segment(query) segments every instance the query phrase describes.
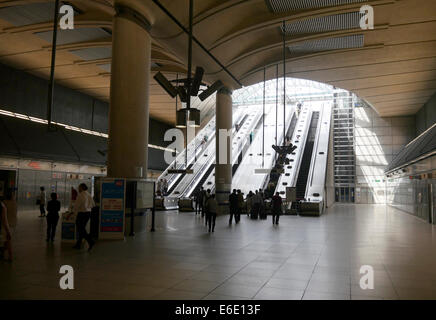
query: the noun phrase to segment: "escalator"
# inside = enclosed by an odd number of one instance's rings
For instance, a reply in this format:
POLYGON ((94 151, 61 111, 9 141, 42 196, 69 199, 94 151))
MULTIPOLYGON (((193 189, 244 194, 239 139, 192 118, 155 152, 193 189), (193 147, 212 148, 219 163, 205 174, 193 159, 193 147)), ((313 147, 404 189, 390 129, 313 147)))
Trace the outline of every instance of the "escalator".
POLYGON ((232 188, 240 189, 244 195, 264 187, 268 180, 271 169, 274 166, 276 157, 276 152, 271 146, 275 142, 276 130, 277 128, 277 140, 279 144, 284 143, 284 134, 289 130, 295 111, 295 105, 289 105, 286 109, 286 119, 276 124, 275 104, 267 104, 265 107, 265 117, 264 122, 260 121, 257 126, 259 129, 255 135, 240 164, 233 177, 232 188), (285 130, 282 129, 285 124, 285 130), (262 128, 264 125, 264 131, 262 128))
MULTIPOLYGON (((185 177, 186 173, 181 173, 183 174, 179 174, 179 177, 177 177, 174 183, 171 188, 167 191, 168 194, 172 194, 175 189, 178 185, 179 182, 185 177)), ((193 166, 192 162, 191 164, 188 165, 187 169, 191 169, 193 166)))
POLYGON ((302 159, 298 176, 296 184, 296 195, 297 201, 303 200, 305 196, 308 177, 310 168, 315 138, 318 124, 319 120, 319 112, 312 112, 312 116, 310 126, 302 159))
MULTIPOLYGON (((274 192, 277 186, 278 181, 280 177, 280 173, 283 169, 284 163, 283 159, 279 156, 278 156, 269 176, 267 180, 262 189, 265 189, 265 195, 267 198, 271 198, 274 194, 274 192)), ((292 118, 291 122, 286 134, 286 138, 292 138, 294 132, 296 127, 298 118, 296 113, 295 113, 292 118)))
MULTIPOLYGON (((244 122, 239 125, 239 130, 233 135, 232 144, 232 175, 234 176, 245 156, 250 147, 251 142, 249 136, 250 138, 251 133, 256 132, 256 128, 262 125, 262 108, 259 106, 250 106, 250 109, 248 110, 246 115, 243 119, 244 122)), ((215 170, 212 170, 202 185, 205 190, 210 189, 213 193, 215 186, 215 170)))
MULTIPOLYGON (((204 146, 199 148, 196 159, 193 159, 190 168, 193 172, 189 174, 180 174, 174 186, 163 200, 162 209, 178 209, 181 211, 192 211, 192 201, 191 197, 197 189, 201 186, 200 182, 204 182, 210 175, 214 168, 213 164, 216 156, 215 151, 216 136, 215 135, 216 127, 214 131, 210 133, 211 137, 204 146)), ((233 135, 237 135, 242 129, 247 118, 247 113, 245 108, 236 111, 233 123, 233 135)))
POLYGON ((305 215, 318 216, 322 215, 327 204, 326 200, 328 191, 326 187, 328 164, 328 159, 331 131, 332 104, 325 103, 320 110, 319 122, 313 148, 309 172, 306 184, 304 198, 307 199, 299 204, 299 215, 305 215))
MULTIPOLYGON (((206 181, 212 176, 213 178, 214 174, 214 170, 215 168, 214 163, 210 164, 205 172, 201 177, 201 179, 194 180, 193 182, 195 186, 194 188, 189 188, 189 190, 182 196, 186 197, 190 197, 193 195, 197 194, 197 193, 202 186, 206 189, 210 188, 214 186, 212 184, 208 185, 208 184, 205 185, 206 181)), ((235 123, 234 129, 233 132, 233 137, 237 137, 239 132, 243 127, 249 116, 250 115, 246 114, 245 113, 239 121, 240 122, 235 123)))

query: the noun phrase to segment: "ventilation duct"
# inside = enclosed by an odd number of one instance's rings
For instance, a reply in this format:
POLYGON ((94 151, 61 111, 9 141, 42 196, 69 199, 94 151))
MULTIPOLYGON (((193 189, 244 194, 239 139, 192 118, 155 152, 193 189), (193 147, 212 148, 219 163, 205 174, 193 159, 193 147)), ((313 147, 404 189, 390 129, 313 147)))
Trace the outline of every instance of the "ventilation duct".
POLYGON ((345 5, 357 3, 367 2, 367 0, 265 0, 268 7, 272 12, 276 13, 280 13, 290 11, 296 11, 310 9, 328 7, 345 5))
POLYGON ((294 22, 286 24, 283 31, 283 25, 280 26, 280 30, 286 33, 287 36, 301 35, 319 33, 351 29, 355 29, 360 27, 360 20, 363 15, 359 12, 351 12, 342 14, 319 17, 294 22))
POLYGON ((342 37, 309 40, 292 44, 288 47, 292 55, 293 54, 303 54, 326 51, 343 49, 362 48, 364 45, 364 35, 360 34, 358 35, 354 35, 342 37))

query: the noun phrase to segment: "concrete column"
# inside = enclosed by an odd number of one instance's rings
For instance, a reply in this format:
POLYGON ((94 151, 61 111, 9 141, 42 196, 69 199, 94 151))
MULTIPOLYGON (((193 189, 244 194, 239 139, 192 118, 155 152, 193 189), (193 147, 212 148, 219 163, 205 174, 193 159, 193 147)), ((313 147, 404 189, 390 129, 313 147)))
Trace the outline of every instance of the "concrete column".
POLYGON ((149 24, 140 14, 129 8, 117 6, 117 14, 114 18, 113 25, 112 61, 109 124, 108 157, 108 177, 134 178, 146 177, 148 160, 149 102, 151 58, 151 38, 147 31, 149 24))
POLYGON ((224 213, 228 212, 228 197, 231 191, 232 179, 232 154, 231 156, 232 142, 232 93, 227 87, 219 90, 216 96, 216 161, 215 174, 216 196, 219 207, 219 213, 224 213))

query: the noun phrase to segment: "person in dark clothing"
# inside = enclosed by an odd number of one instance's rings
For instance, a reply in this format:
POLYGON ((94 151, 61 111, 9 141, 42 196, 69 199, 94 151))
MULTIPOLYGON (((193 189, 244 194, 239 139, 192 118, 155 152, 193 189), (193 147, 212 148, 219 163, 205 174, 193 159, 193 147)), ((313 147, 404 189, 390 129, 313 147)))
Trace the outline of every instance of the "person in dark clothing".
POLYGON ((57 200, 57 194, 55 193, 51 193, 51 200, 48 202, 47 207, 47 211, 48 213, 46 218, 47 222, 47 235, 46 242, 51 241, 53 242, 55 237, 57 224, 59 219, 59 213, 61 206, 60 201, 57 200))
POLYGON ((208 231, 210 232, 214 232, 217 214, 217 202, 215 198, 215 194, 212 194, 206 201, 205 205, 207 210, 206 217, 206 226, 208 226, 208 231))
POLYGON ((203 211, 203 206, 204 188, 202 187, 199 188, 201 189, 197 192, 196 197, 196 201, 195 199, 196 206, 195 213, 198 214, 202 213, 203 211))
POLYGON ((236 189, 233 189, 233 191, 229 196, 229 209, 230 213, 229 224, 230 226, 232 224, 233 216, 235 216, 235 222, 237 222, 238 204, 238 197, 236 189))
POLYGON ((243 209, 244 205, 245 204, 243 195, 241 190, 239 188, 237 191, 237 195, 238 203, 237 212, 235 218, 236 223, 239 223, 241 214, 242 214, 243 209))
POLYGON ((45 189, 42 185, 40 188, 40 194, 38 197, 38 201, 37 199, 39 206, 40 212, 40 216, 38 217, 45 217, 46 215, 45 204, 46 206, 46 194, 45 189))
MULTIPOLYGON (((202 202, 202 215, 200 216, 205 217, 203 216, 207 215, 207 210, 206 203, 209 198, 210 198, 211 194, 211 190, 209 189, 208 188, 206 192, 203 191, 202 202)), ((207 220, 206 223, 207 225, 207 220)), ((207 216, 206 217, 207 219, 207 216)))
POLYGON ((282 199, 279 194, 279 192, 275 192, 277 193, 272 197, 272 223, 278 225, 279 223, 279 218, 282 211, 282 199))

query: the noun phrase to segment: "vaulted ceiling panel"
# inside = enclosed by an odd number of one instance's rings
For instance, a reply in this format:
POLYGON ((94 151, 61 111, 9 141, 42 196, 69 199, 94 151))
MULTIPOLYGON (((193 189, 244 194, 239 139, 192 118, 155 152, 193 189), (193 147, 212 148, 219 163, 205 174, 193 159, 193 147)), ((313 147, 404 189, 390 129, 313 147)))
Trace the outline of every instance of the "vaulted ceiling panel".
MULTIPOLYGON (((320 81, 360 93, 361 97, 368 100, 381 115, 403 115, 413 113, 435 91, 436 49, 436 1, 422 0, 229 0, 196 0, 194 11, 194 36, 210 53, 193 44, 194 66, 200 65, 205 68, 205 81, 210 82, 220 79, 233 89, 241 86, 208 55, 213 54, 243 86, 263 81, 263 68, 267 66, 267 80, 275 76, 276 65, 282 77, 283 46, 282 37, 285 32, 286 64, 287 76, 320 81), (360 6, 369 4, 374 8, 375 30, 360 30, 360 6)), ((80 26, 72 30, 59 30, 55 78, 67 86, 108 101, 110 93, 111 47, 111 25, 114 12, 113 1, 73 0, 81 14, 75 17, 80 26)), ((0 62, 45 78, 49 77, 51 32, 48 27, 53 15, 53 1, 25 0, 0 1, 0 62)), ((185 77, 187 64, 187 35, 152 1, 130 0, 116 0, 135 8, 152 19, 152 73, 159 70, 172 79, 178 74, 185 77)), ((152 81, 150 103, 150 115, 171 124, 174 120, 175 101, 152 81)), ((186 28, 188 23, 188 0, 158 0, 186 28)))

